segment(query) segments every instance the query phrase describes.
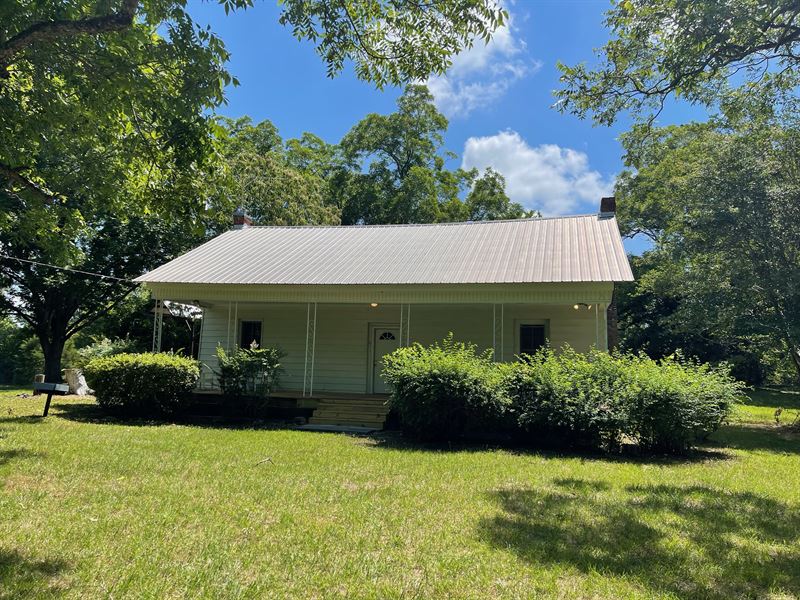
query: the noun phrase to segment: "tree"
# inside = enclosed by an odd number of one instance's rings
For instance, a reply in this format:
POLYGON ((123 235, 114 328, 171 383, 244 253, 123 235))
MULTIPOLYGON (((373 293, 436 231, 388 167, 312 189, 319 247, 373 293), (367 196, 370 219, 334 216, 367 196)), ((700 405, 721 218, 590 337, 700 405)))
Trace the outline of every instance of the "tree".
MULTIPOLYGON (((327 182, 323 177, 324 169, 317 164, 305 163, 297 158, 302 144, 294 139, 290 145, 295 151, 291 154, 285 151, 283 143, 274 125, 267 120, 253 126, 248 116, 237 120, 224 120, 228 131, 222 142, 224 160, 226 167, 225 176, 220 195, 219 204, 235 202, 251 216, 258 225, 301 225, 340 224, 339 209, 325 204, 327 193, 327 182), (322 170, 321 174, 314 173, 314 169, 322 170)), ((230 211, 225 211, 226 227, 230 211)))
MULTIPOLYGON (((0 186, 0 285, 3 309, 31 326, 42 344, 48 381, 59 381, 61 352, 66 341, 121 301, 132 287, 126 280, 170 257, 208 231, 207 190, 198 189, 205 180, 216 180, 217 148, 213 111, 224 99, 224 86, 235 81, 224 68, 228 55, 221 40, 210 31, 196 27, 181 0, 111 0, 99 3, 83 0, 67 3, 13 1, 0 5, 0 186), (17 258, 105 273, 109 278, 90 280, 79 274, 53 270, 17 258)), ((293 28, 296 37, 313 41, 334 75, 351 58, 360 77, 380 85, 425 77, 448 67, 450 56, 479 37, 487 39, 506 15, 499 7, 481 0, 440 0, 421 4, 412 0, 384 3, 356 0, 333 4, 320 0, 286 0, 280 22, 293 28)), ((244 170, 266 166, 285 189, 309 184, 284 171, 281 163, 254 164, 250 155, 244 170)), ((248 7, 253 0, 220 0, 227 10, 248 7)))
POLYGON ((673 321, 680 320, 686 330, 710 338, 710 343, 736 345, 758 336, 769 338, 772 348, 785 347, 800 377, 800 128, 770 119, 742 123, 690 125, 656 130, 644 139, 632 134, 625 138, 626 147, 634 149, 627 158, 635 169, 622 174, 617 186, 620 225, 624 233, 645 233, 656 245, 646 258, 650 265, 636 284, 638 295, 656 294, 678 304, 668 310, 673 321))
POLYGON ((485 220, 512 219, 535 217, 540 215, 535 211, 526 211, 522 205, 511 202, 505 191, 505 181, 504 176, 488 167, 483 175, 475 179, 472 188, 465 201, 465 206, 468 212, 468 220, 485 220))
POLYGON ((640 120, 653 121, 670 95, 709 107, 741 102, 746 97, 757 99, 765 95, 772 97, 794 92, 800 80, 800 5, 794 0, 773 0, 767 3, 748 0, 616 0, 605 21, 614 36, 600 51, 601 64, 594 70, 583 64, 572 66, 561 65, 563 88, 556 92, 558 109, 584 117, 591 112, 597 124, 612 124, 621 111, 629 111, 640 120))
POLYGON ((517 218, 528 215, 520 205, 510 202, 504 191, 505 182, 501 175, 489 169, 480 178, 477 170, 447 169, 445 160, 455 158, 454 154, 442 151, 443 137, 448 125, 447 119, 438 110, 428 89, 421 85, 410 85, 397 101, 398 111, 388 115, 370 114, 351 129, 340 143, 341 153, 350 172, 348 176, 338 180, 339 196, 336 200, 342 208, 342 220, 345 224, 418 223, 506 218, 517 218))

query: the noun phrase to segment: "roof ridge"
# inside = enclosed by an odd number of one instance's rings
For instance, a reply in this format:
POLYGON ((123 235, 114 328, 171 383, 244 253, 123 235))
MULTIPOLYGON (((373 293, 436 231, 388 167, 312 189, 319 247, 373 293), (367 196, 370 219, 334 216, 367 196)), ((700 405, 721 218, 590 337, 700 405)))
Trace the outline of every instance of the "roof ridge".
POLYGON ((482 225, 506 223, 531 222, 553 220, 598 217, 602 216, 598 213, 582 214, 512 219, 464 221, 432 223, 375 224, 335 225, 328 224, 320 225, 253 225, 230 231, 241 231, 253 229, 356 229, 381 228, 426 227, 432 227, 466 225, 482 225))

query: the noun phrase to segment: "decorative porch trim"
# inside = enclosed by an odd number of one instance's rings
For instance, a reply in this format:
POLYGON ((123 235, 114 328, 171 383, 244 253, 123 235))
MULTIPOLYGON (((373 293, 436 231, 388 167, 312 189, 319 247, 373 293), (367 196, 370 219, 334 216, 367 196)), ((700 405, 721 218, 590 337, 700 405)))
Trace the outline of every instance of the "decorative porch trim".
POLYGON ((576 282, 569 283, 469 284, 447 285, 352 285, 348 286, 330 285, 310 285, 302 286, 280 285, 214 284, 172 284, 150 283, 146 284, 158 297, 193 304, 220 304, 232 301, 259 303, 263 302, 286 303, 369 303, 376 302, 382 304, 484 304, 495 303, 514 304, 565 304, 584 303, 589 304, 610 302, 613 291, 613 284, 609 282, 576 282))

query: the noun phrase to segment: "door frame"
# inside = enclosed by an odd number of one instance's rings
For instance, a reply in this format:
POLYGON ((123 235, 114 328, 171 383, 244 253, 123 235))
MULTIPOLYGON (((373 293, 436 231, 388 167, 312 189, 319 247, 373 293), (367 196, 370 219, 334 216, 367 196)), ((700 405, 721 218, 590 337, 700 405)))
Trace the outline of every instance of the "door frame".
MULTIPOLYGON (((378 329, 397 329, 399 334, 400 326, 398 322, 370 322, 368 325, 368 340, 367 363, 367 383, 366 394, 374 394, 374 373, 375 351, 375 331, 378 329)), ((398 348, 401 342, 398 336, 398 348)))

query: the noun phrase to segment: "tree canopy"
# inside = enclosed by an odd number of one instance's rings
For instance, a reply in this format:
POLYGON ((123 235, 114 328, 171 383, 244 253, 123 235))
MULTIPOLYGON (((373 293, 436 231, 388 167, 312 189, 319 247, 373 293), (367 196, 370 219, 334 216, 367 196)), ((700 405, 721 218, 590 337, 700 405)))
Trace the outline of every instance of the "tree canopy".
POLYGON ((654 240, 655 248, 636 261, 641 268, 635 296, 659 298, 663 308, 642 316, 642 323, 657 329, 654 320, 668 314, 670 326, 711 346, 743 347, 765 340, 771 349, 782 348, 800 373, 800 129, 791 124, 770 119, 726 124, 693 124, 654 130, 649 137, 628 136, 624 142, 633 148, 629 159, 636 170, 622 173, 617 186, 619 219, 623 233, 642 233, 654 240))
POLYGON ((352 173, 340 180, 337 202, 342 207, 342 222, 346 224, 403 223, 424 223, 473 219, 516 218, 533 215, 505 196, 503 177, 490 170, 481 177, 477 170, 447 169, 447 160, 457 158, 453 153, 443 151, 443 137, 449 122, 438 110, 428 89, 420 84, 407 87, 397 103, 397 111, 388 115, 370 114, 354 126, 340 143, 342 155, 352 173))
MULTIPOLYGON (((224 100, 225 85, 238 83, 226 71, 227 52, 220 37, 193 22, 184 0, 126 0, 55 2, 12 0, 0 4, 0 235, 0 309, 30 326, 43 346, 47 380, 59 380, 61 352, 66 341, 122 301, 132 288, 129 279, 175 255, 219 227, 222 214, 227 221, 232 193, 245 201, 260 220, 279 223, 338 222, 338 209, 325 205, 328 172, 316 171, 325 147, 318 138, 304 137, 285 150, 274 126, 230 123, 232 133, 219 125, 213 112, 224 100), (108 275, 99 280, 35 263, 47 263, 108 275)), ((335 4, 316 0, 285 0, 279 22, 292 28, 296 37, 313 42, 333 76, 351 59, 359 76, 379 86, 423 78, 446 69, 452 55, 478 38, 487 40, 506 14, 492 2, 477 0, 392 1, 352 0, 335 4)), ((248 8, 253 0, 219 0, 226 10, 248 8)))
POLYGON ((560 64, 563 87, 556 92, 558 109, 584 117, 590 113, 598 124, 613 124, 621 111, 629 111, 639 120, 650 121, 658 114, 669 96, 713 107, 741 101, 744 96, 755 98, 765 94, 775 98, 794 90, 800 81, 800 6, 795 0, 773 0, 767 3, 748 0, 616 0, 607 14, 606 25, 612 32, 612 38, 599 52, 599 66, 591 68, 584 63, 572 66, 560 64))

